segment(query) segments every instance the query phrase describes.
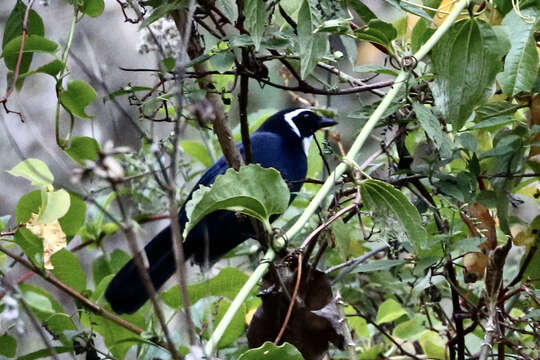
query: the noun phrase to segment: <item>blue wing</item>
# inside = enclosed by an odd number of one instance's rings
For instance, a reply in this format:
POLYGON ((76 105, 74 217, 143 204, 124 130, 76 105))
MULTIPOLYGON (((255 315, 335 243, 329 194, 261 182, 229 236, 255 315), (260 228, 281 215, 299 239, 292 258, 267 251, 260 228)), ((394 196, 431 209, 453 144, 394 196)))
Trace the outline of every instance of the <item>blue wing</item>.
MULTIPOLYGON (((244 217, 238 217, 235 213, 230 211, 220 210, 208 215, 197 224, 188 235, 184 243, 184 251, 186 259, 192 257, 198 264, 203 264, 205 260, 213 262, 248 238, 253 236, 253 229, 250 221, 244 217)), ((301 145, 298 141, 288 141, 277 134, 264 132, 256 132, 251 136, 252 160, 264 167, 272 167, 278 170, 286 181, 291 182, 289 187, 292 192, 298 192, 302 185, 301 180, 305 178, 307 170, 307 160, 301 145)), ((107 288, 106 297, 116 313, 132 313, 142 306, 148 298, 134 262, 130 260, 116 275, 107 288)), ((161 287, 164 283, 175 272, 175 262, 172 247, 170 226, 157 235, 146 245, 145 250, 150 266, 148 270, 153 283, 156 288, 161 287)), ((185 204, 191 199, 193 192, 202 185, 209 186, 214 183, 217 176, 225 173, 228 168, 227 162, 222 156, 203 175, 190 193, 178 215, 181 228, 187 223, 187 216, 185 212, 185 204)), ((239 143, 239 151, 244 157, 244 147, 239 143)))

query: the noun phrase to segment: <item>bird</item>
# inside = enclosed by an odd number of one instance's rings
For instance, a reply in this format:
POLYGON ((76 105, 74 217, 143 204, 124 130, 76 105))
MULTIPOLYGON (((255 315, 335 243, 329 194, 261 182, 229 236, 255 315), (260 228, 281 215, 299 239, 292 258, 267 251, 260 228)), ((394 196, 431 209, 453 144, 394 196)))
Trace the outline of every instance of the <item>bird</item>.
MULTIPOLYGON (((276 168, 288 185, 291 194, 289 204, 302 186, 307 173, 307 155, 309 146, 315 131, 338 124, 335 120, 322 116, 310 109, 300 108, 291 108, 277 112, 264 121, 258 129, 250 136, 252 157, 252 162, 258 164, 264 168, 276 168)), ((250 220, 232 211, 219 210, 205 216, 187 235, 183 245, 185 257, 200 265, 213 264, 228 252, 249 238, 255 238, 254 228, 250 220)), ((130 259, 115 275, 106 289, 105 298, 117 314, 130 314, 136 312, 149 298, 133 259, 130 259)), ((172 243, 172 235, 170 225, 156 235, 144 248, 148 262, 148 271, 154 287, 158 289, 173 275, 176 269, 172 243)), ((188 221, 185 209, 186 203, 192 198, 193 192, 202 185, 209 186, 214 183, 218 175, 224 174, 229 167, 224 157, 221 157, 205 172, 194 187, 179 211, 178 216, 180 227, 183 228, 188 221)), ((238 147, 244 157, 244 146, 239 142, 238 147)))

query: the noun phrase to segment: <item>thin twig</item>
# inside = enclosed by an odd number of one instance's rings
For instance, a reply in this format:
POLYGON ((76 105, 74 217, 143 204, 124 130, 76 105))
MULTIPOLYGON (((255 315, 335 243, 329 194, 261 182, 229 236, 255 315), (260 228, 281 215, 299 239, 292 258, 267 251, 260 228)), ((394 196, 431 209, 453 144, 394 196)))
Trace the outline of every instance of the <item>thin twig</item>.
POLYGON ((292 312, 296 299, 299 290, 302 274, 302 267, 304 259, 304 253, 306 249, 315 238, 325 229, 336 220, 348 212, 356 208, 356 204, 350 204, 350 205, 342 209, 335 214, 328 220, 324 223, 318 227, 306 238, 302 244, 298 249, 299 256, 298 257, 298 261, 297 276, 295 286, 289 305, 288 310, 278 335, 274 341, 274 343, 276 346, 279 342, 286 328, 292 312))
POLYGON ((415 354, 411 353, 404 349, 398 341, 394 339, 394 337, 389 334, 384 328, 372 320, 367 316, 360 313, 355 314, 365 319, 366 321, 372 325, 380 332, 386 337, 405 355, 413 359, 420 360, 425 360, 420 357, 416 356, 415 354))
MULTIPOLYGON (((149 274, 144 264, 143 256, 138 248, 134 227, 131 220, 127 215, 126 209, 120 196, 117 196, 117 201, 122 218, 122 229, 125 235, 142 283, 153 307, 155 313, 164 335, 167 343, 167 348, 175 360, 181 359, 181 355, 177 351, 176 347, 173 341, 166 323, 164 315, 158 300, 158 296, 149 274)), ((111 185, 116 193, 119 193, 115 183, 111 180, 111 185)))
POLYGON ((8 99, 13 92, 16 87, 17 81, 19 76, 22 60, 24 53, 25 43, 28 30, 28 20, 30 11, 35 1, 36 0, 31 0, 26 7, 23 18, 22 27, 21 43, 14 71, 13 72, 13 77, 11 85, 6 92, 6 93, 1 99, 0 97, 0 102, 3 106, 7 114, 8 113, 12 112, 17 114, 20 118, 22 122, 24 122, 24 118, 22 113, 14 111, 8 110, 6 104, 8 99))
POLYGON ((183 305, 190 346, 195 344, 195 332, 191 314, 189 295, 187 291, 187 283, 184 248, 183 247, 183 238, 181 232, 178 216, 178 208, 176 204, 176 178, 177 162, 179 144, 181 116, 183 107, 184 73, 186 66, 185 55, 191 33, 193 16, 196 4, 194 0, 189 1, 188 11, 182 11, 184 18, 184 27, 179 31, 182 36, 182 41, 177 52, 175 73, 176 71, 177 97, 177 104, 178 108, 176 111, 177 115, 174 124, 174 132, 168 188, 169 208, 169 214, 171 218, 172 237, 172 241, 175 260, 177 278, 183 305))
MULTIPOLYGON (((0 252, 1 252, 40 276, 40 277, 71 297, 75 299, 92 312, 103 317, 128 330, 139 335, 144 331, 142 329, 135 325, 108 311, 96 304, 92 302, 75 290, 58 279, 52 274, 48 272, 45 272, 35 266, 29 261, 1 245, 0 246, 0 252)), ((164 348, 168 347, 160 341, 153 340, 151 341, 164 348)))
POLYGON ((280 330, 274 341, 274 345, 278 345, 285 331, 291 315, 299 290, 302 273, 303 254, 300 250, 298 258, 297 277, 294 289, 284 321, 280 330))
MULTIPOLYGON (((451 285, 451 296, 452 300, 453 312, 453 319, 455 326, 456 331, 457 353, 457 360, 465 360, 465 347, 464 336, 463 319, 456 315, 461 312, 461 308, 459 298, 460 296, 456 289, 458 285, 455 272, 452 261, 448 259, 445 265, 448 280, 451 285)), ((450 358, 454 359, 456 354, 453 345, 450 349, 450 358)))

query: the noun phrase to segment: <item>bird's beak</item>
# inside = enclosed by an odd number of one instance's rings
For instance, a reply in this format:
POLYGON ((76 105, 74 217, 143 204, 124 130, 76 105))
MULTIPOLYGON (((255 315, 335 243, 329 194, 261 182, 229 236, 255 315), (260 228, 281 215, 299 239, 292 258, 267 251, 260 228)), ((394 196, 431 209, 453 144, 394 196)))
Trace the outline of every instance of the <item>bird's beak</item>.
POLYGON ((337 124, 338 124, 335 120, 321 116, 320 119, 319 124, 319 128, 323 128, 333 126, 337 124))

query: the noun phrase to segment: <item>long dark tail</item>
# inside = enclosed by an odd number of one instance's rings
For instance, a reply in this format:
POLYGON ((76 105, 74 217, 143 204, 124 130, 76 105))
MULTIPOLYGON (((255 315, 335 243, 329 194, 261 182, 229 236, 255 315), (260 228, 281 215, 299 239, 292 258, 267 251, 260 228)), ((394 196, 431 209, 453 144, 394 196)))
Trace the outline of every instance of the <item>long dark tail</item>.
MULTIPOLYGON (((105 294, 106 299, 110 303, 112 308, 116 313, 121 314, 126 313, 130 314, 136 312, 149 298, 134 261, 131 259, 116 275, 109 284, 105 294)), ((167 227, 156 236, 145 246, 145 250, 149 263, 149 274, 155 288, 158 289, 173 275, 176 269, 175 265, 174 254, 172 248, 170 227, 167 227)), ((192 255, 192 251, 188 247, 184 247, 186 260, 192 255)))

